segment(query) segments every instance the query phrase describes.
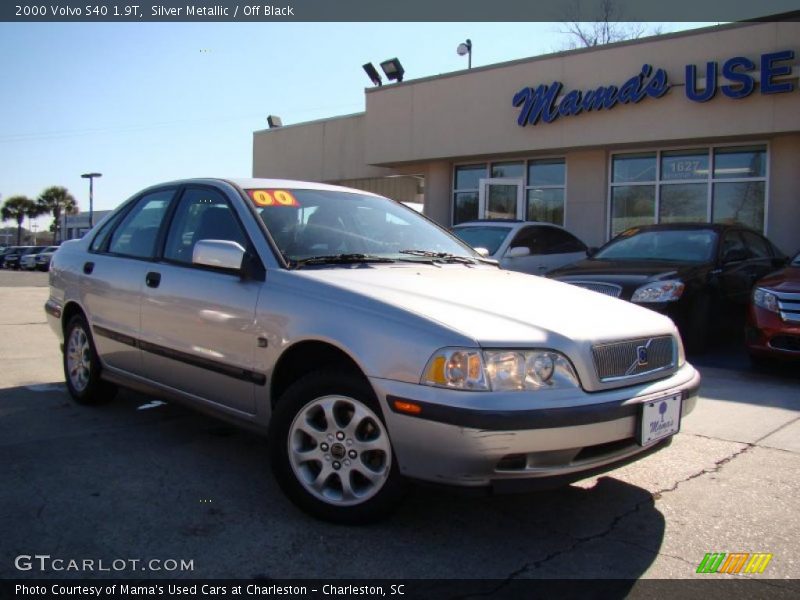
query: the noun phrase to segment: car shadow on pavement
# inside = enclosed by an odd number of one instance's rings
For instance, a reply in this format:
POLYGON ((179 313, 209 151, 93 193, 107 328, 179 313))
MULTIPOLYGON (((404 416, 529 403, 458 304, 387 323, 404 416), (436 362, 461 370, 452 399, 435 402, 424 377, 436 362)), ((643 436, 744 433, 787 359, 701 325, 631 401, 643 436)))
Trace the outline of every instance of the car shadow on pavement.
POLYGON ((0 464, 0 506, 0 528, 4 533, 5 556, 0 563, 1 577, 99 577, 376 578, 506 579, 511 578, 639 578, 657 558, 666 524, 649 491, 608 476, 552 491, 530 494, 476 497, 415 485, 396 514, 382 523, 350 528, 317 521, 298 510, 283 496, 269 471, 265 439, 172 404, 155 403, 151 397, 125 391, 105 407, 84 407, 73 404, 61 385, 0 389, 0 451, 6 458, 0 464), (193 570, 185 572, 86 573, 64 572, 20 572, 13 569, 13 556, 34 552, 75 559, 166 558, 192 560, 193 570))

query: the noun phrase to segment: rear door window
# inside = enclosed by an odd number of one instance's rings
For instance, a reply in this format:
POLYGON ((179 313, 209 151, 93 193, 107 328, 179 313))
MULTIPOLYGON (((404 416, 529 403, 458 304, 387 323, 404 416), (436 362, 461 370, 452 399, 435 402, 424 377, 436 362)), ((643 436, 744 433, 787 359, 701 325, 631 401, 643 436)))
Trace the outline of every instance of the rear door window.
POLYGON ((749 231, 743 231, 742 236, 751 258, 763 259, 764 258, 771 258, 772 254, 768 242, 759 236, 749 231))
POLYGON ((566 231, 555 227, 547 227, 543 226, 538 228, 540 245, 542 254, 558 254, 584 252, 586 251, 586 247, 578 238, 566 231))
POLYGON ((158 232, 170 202, 174 194, 174 190, 163 190, 144 195, 122 221, 112 234, 108 248, 110 253, 137 258, 149 259, 155 256, 156 242, 158 232))

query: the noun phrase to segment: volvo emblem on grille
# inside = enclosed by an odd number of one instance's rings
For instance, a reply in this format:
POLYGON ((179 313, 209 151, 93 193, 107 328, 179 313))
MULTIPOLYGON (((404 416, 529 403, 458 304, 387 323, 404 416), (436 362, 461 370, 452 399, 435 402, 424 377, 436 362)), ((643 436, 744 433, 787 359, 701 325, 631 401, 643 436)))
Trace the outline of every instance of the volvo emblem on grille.
POLYGON ((648 362, 648 349, 646 345, 637 347, 637 366, 646 366, 648 362))
POLYGON ((636 354, 635 358, 626 371, 625 375, 632 375, 641 367, 647 366, 648 362, 649 362, 648 351, 650 344, 654 341, 651 337, 645 344, 636 346, 636 354))

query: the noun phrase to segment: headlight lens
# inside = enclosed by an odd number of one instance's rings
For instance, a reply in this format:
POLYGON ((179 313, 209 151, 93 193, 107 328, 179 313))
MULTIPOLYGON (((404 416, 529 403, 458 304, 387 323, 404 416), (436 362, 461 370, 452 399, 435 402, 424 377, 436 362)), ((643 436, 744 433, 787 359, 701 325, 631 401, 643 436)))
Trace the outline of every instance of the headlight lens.
POLYGON ((646 303, 669 302, 678 300, 681 296, 684 290, 685 286, 683 282, 679 280, 665 280, 663 281, 651 282, 640 287, 634 292, 631 301, 637 303, 646 303))
POLYGON ((485 375, 485 371, 480 350, 455 348, 444 348, 433 355, 427 364, 421 383, 443 387, 471 390, 489 390, 485 375))
POLYGON ((768 311, 775 313, 779 313, 778 300, 774 293, 762 288, 755 288, 753 292, 753 300, 754 304, 768 311))
POLYGON ((566 357, 557 352, 546 350, 488 350, 483 352, 471 349, 446 348, 437 352, 429 361, 422 378, 422 383, 435 386, 468 390, 515 391, 524 390, 537 390, 579 386, 577 375, 566 357))

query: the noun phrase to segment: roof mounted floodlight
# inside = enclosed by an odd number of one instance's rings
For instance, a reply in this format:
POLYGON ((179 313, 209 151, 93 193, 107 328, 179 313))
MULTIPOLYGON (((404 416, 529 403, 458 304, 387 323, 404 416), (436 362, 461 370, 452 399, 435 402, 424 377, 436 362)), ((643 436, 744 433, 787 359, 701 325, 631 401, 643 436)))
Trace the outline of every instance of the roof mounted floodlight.
POLYGON ((466 41, 459 44, 457 48, 457 54, 460 56, 468 55, 468 68, 472 69, 471 68, 472 56, 472 43, 470 39, 466 39, 466 41))
POLYGON ((380 63, 380 65, 388 80, 396 80, 398 83, 403 81, 404 70, 400 62, 397 58, 393 58, 380 63))
POLYGON ((382 86, 382 80, 380 75, 371 62, 368 62, 362 66, 362 67, 374 85, 378 86, 382 86))

